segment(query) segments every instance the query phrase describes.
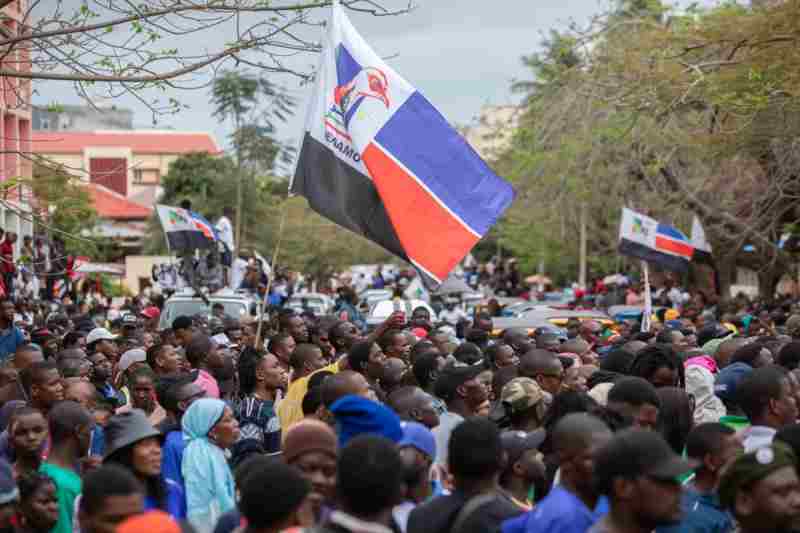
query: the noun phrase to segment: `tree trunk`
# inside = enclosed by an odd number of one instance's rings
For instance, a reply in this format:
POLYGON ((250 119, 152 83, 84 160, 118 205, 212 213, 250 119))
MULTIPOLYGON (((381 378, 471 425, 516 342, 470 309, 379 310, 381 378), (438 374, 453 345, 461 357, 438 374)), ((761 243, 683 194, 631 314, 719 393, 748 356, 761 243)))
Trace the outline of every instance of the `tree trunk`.
POLYGON ((784 270, 780 268, 773 267, 768 270, 759 272, 758 276, 759 288, 759 295, 771 303, 774 299, 776 289, 784 270))
POLYGON ((730 290, 736 279, 736 265, 733 257, 719 257, 715 262, 719 286, 718 287, 720 302, 728 302, 731 298, 730 290))

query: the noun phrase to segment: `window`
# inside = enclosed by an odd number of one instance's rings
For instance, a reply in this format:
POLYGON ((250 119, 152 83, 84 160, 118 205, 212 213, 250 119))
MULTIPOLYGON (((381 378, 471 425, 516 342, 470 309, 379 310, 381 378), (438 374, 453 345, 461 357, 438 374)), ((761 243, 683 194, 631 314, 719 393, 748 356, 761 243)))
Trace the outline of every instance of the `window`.
POLYGON ((160 180, 160 174, 158 169, 153 169, 136 168, 134 171, 134 184, 141 185, 157 185, 160 180))

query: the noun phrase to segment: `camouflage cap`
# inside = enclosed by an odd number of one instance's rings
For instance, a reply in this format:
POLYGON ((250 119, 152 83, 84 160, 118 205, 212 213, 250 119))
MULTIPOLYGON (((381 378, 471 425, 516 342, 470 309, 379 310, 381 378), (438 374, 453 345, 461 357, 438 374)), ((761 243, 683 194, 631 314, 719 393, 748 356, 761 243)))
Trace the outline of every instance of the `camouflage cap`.
POLYGON ((800 315, 796 314, 792 314, 786 321, 785 325, 786 333, 791 336, 795 338, 800 338, 800 315))
POLYGON ((518 377, 507 383, 503 388, 501 394, 501 402, 509 406, 512 414, 521 412, 539 404, 545 399, 546 394, 535 380, 525 377, 518 377))

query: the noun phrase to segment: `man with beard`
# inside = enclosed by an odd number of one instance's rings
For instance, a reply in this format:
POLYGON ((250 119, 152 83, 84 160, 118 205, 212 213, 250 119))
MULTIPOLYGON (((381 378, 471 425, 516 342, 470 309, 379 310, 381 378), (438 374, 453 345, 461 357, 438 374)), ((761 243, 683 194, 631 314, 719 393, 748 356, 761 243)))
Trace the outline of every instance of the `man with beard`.
POLYGON ((103 353, 98 352, 89 357, 89 359, 93 366, 91 377, 91 382, 96 388, 100 396, 115 408, 121 407, 126 404, 125 396, 111 384, 112 370, 112 364, 103 353))
POLYGON ((795 531, 800 517, 800 483, 797 472, 797 460, 790 448, 782 443, 777 442, 752 452, 741 455, 732 462, 725 470, 720 481, 719 494, 721 504, 733 514, 742 533, 795 531))
POLYGON ((280 366, 288 377, 290 374, 290 362, 291 356, 296 347, 296 343, 294 339, 289 333, 282 332, 274 335, 270 340, 268 346, 268 351, 276 357, 280 366))
POLYGON ((595 491, 607 495, 610 503, 610 512, 590 529, 590 533, 624 533, 633 532, 648 533, 659 527, 677 524, 682 518, 681 498, 682 492, 678 478, 693 469, 695 463, 682 460, 656 432, 633 428, 618 433, 595 455, 594 470, 595 491))

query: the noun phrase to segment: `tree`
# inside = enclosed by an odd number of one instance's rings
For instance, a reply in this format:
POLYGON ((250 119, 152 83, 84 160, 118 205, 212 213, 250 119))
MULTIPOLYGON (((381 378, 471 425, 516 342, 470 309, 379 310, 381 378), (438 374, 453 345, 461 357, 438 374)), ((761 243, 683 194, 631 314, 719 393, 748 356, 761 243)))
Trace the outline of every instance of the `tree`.
POLYGON ((37 206, 33 220, 43 229, 52 236, 60 236, 63 240, 68 254, 92 257, 94 261, 103 261, 109 258, 113 252, 113 244, 109 239, 100 237, 94 230, 99 221, 87 188, 79 183, 74 176, 65 170, 37 164, 33 169, 33 179, 29 184, 37 206))
POLYGON ((212 92, 213 115, 221 120, 232 120, 234 128, 232 138, 237 164, 237 177, 235 241, 237 247, 241 243, 242 220, 242 203, 243 181, 250 179, 255 172, 271 172, 277 156, 283 150, 285 154, 290 154, 292 149, 284 146, 274 138, 276 121, 284 121, 291 115, 294 102, 285 91, 275 86, 267 79, 240 72, 228 71, 214 81, 212 92))
MULTIPOLYGON (((315 36, 310 40, 304 37, 304 29, 321 27, 320 13, 332 4, 332 0, 164 0, 157 2, 134 2, 127 0, 84 0, 73 9, 74 3, 62 0, 30 1, 30 7, 21 14, 25 30, 0 39, 0 48, 4 53, 0 76, 15 78, 71 82, 78 95, 87 99, 94 91, 112 99, 124 94, 132 95, 151 109, 154 119, 160 114, 174 112, 182 108, 180 97, 167 89, 187 90, 198 87, 197 76, 227 66, 249 66, 265 74, 282 73, 308 78, 310 73, 294 71, 284 65, 286 55, 319 51, 315 36), (16 68, 21 63, 29 63, 32 69, 16 68), (198 50, 197 42, 207 43, 198 50)), ((341 4, 350 10, 370 13, 377 16, 394 15, 409 11, 411 5, 392 10, 373 0, 345 0, 341 4)))
MULTIPOLYGON (((553 235, 560 224, 569 227, 570 221, 558 221, 580 200, 588 201, 592 238, 610 253, 615 245, 619 208, 626 204, 688 229, 692 214, 698 214, 716 251, 725 294, 736 264, 750 265, 761 273, 763 295, 770 296, 780 274, 785 271, 788 256, 776 246, 784 227, 797 221, 799 154, 796 140, 800 135, 797 74, 800 63, 797 28, 800 23, 800 4, 788 1, 769 8, 746 8, 729 3, 705 10, 694 8, 685 12, 666 9, 661 4, 645 0, 621 3, 615 11, 597 16, 588 30, 570 29, 564 42, 574 42, 583 59, 581 66, 559 69, 551 81, 536 78, 541 85, 528 101, 525 120, 510 152, 499 162, 523 191, 510 217, 543 225, 542 234, 553 235)), ((516 238, 530 240, 536 232, 524 236, 518 229, 516 238)), ((514 224, 508 223, 504 228, 514 237, 514 224)), ((543 54, 549 61, 564 54, 543 54)))

